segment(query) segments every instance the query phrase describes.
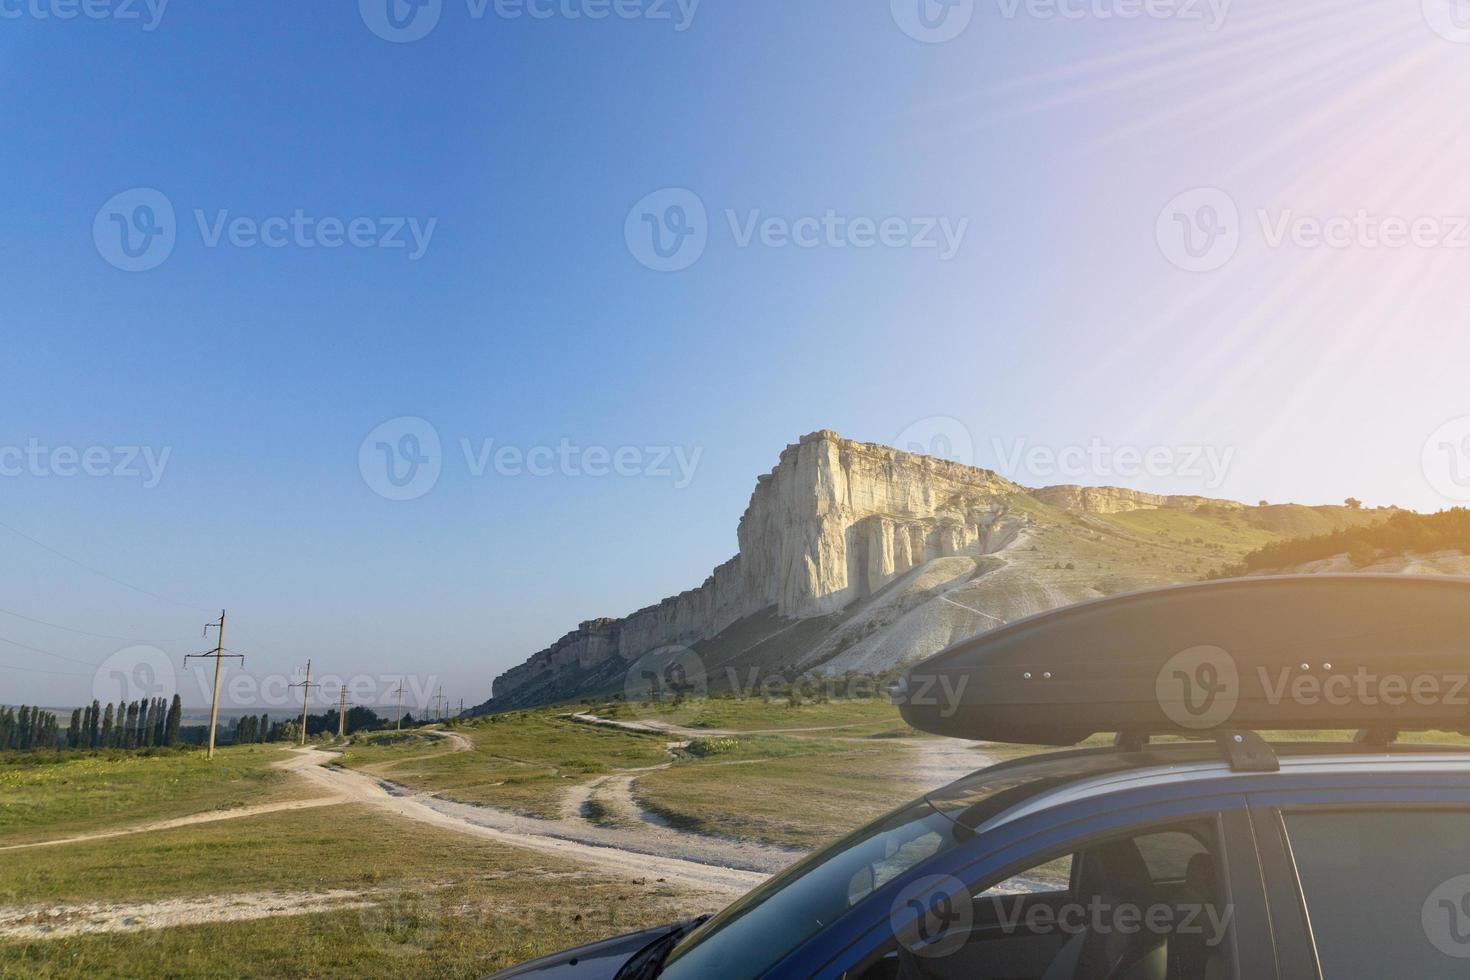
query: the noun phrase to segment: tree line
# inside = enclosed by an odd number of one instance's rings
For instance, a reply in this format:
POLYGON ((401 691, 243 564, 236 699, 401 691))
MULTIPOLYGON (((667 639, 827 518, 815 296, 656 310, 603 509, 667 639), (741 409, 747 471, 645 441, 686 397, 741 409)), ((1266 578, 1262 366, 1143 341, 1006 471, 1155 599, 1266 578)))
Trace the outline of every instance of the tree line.
POLYGON ((1470 509, 1455 508, 1432 514, 1421 514, 1401 510, 1384 521, 1369 525, 1344 529, 1316 536, 1295 538, 1270 543, 1245 555, 1240 562, 1212 571, 1208 577, 1214 579, 1234 577, 1262 571, 1283 569, 1345 554, 1356 566, 1368 565, 1379 559, 1414 552, 1421 553, 1448 550, 1470 551, 1470 509))
POLYGON ((133 749, 179 745, 182 710, 179 696, 175 695, 170 703, 164 698, 143 699, 131 702, 108 703, 105 707, 95 699, 90 705, 73 709, 66 729, 61 728, 56 714, 35 706, 22 705, 18 708, 0 708, 0 748, 17 750, 50 749, 133 749))

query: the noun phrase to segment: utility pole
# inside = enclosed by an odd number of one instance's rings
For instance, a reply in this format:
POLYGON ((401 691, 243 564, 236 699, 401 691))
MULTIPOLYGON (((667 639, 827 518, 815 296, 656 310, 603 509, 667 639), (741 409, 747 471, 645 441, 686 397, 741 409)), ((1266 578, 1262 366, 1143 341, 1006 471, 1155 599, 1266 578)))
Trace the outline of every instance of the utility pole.
POLYGON ((445 699, 442 693, 442 685, 434 698, 437 708, 438 720, 442 721, 444 717, 444 705, 445 699))
POLYGON ((401 681, 397 688, 398 704, 396 726, 397 731, 401 733, 402 709, 402 703, 403 687, 401 681))
POLYGON ((303 708, 299 744, 304 747, 306 738, 307 716, 309 697, 309 692, 312 687, 320 687, 320 684, 312 684, 310 680, 311 672, 311 660, 309 659, 306 664, 305 679, 304 683, 288 685, 288 687, 295 687, 299 686, 303 688, 303 708))
POLYGON ((243 667, 244 656, 236 654, 225 654, 223 646, 225 619, 225 612, 223 609, 218 622, 206 624, 204 628, 205 637, 210 628, 217 628, 217 645, 215 651, 185 656, 185 666, 187 670, 187 660, 195 658, 215 660, 213 688, 209 727, 207 759, 213 759, 215 751, 219 696, 221 681, 221 660, 228 658, 239 658, 243 667))
POLYGON ((339 729, 338 736, 341 738, 345 736, 346 687, 344 682, 340 690, 339 697, 339 729))

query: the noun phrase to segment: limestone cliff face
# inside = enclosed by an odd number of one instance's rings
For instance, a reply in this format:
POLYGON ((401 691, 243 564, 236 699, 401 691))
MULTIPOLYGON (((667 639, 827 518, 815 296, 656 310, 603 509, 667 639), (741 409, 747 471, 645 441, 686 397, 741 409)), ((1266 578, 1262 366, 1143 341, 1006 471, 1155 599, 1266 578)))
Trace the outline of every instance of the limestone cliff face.
POLYGON ((739 555, 717 568, 702 586, 621 618, 589 621, 495 680, 493 694, 498 700, 545 674, 575 666, 586 669, 615 656, 629 662, 662 646, 693 643, 713 636, 740 619, 772 607, 784 618, 803 619, 830 614, 880 589, 911 568, 934 558, 986 551, 988 534, 1006 509, 1005 498, 1023 489, 992 472, 876 445, 845 440, 829 430, 810 434, 785 450, 772 472, 760 478, 738 529, 739 555))
POLYGON ((1194 496, 1167 496, 1114 487, 1092 487, 1072 485, 1060 485, 1029 491, 1031 495, 1046 504, 1070 511, 1104 514, 1122 513, 1136 510, 1165 508, 1191 510, 1204 506, 1235 510, 1245 510, 1245 505, 1239 502, 1194 496))
POLYGON ((716 569, 703 585, 621 618, 589 621, 495 680, 492 694, 497 701, 551 675, 622 667, 661 647, 693 644, 712 637, 744 618, 770 610, 789 620, 807 620, 836 613, 874 594, 913 569, 939 558, 986 554, 1003 545, 1027 519, 1006 514, 1019 495, 1068 511, 1108 514, 1148 508, 1241 508, 1239 503, 1195 497, 1161 496, 1122 489, 1064 486, 1029 491, 991 471, 841 438, 831 431, 819 431, 786 448, 772 472, 760 477, 738 529, 739 554, 716 569))

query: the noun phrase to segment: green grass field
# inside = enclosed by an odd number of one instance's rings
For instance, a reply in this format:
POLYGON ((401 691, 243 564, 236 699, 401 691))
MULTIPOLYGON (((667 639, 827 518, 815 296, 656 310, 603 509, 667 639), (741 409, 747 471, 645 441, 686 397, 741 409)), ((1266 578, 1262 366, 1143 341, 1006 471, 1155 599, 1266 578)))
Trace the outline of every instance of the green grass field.
POLYGON ((564 947, 714 909, 720 901, 681 896, 654 880, 623 880, 558 859, 386 817, 346 804, 314 810, 275 814, 115 840, 13 852, 0 867, 0 902, 7 906, 98 900, 120 903, 193 896, 233 896, 264 891, 344 889, 359 893, 370 907, 253 921, 185 925, 162 930, 24 941, 0 941, 0 975, 8 977, 112 976, 245 977, 472 977, 564 947))
POLYGON ((121 827, 201 812, 309 796, 311 791, 271 764, 285 758, 286 746, 272 744, 222 748, 211 763, 202 750, 173 751, 150 755, 133 753, 63 754, 37 765, 35 756, 0 758, 0 846, 121 827))
POLYGON ((739 837, 788 846, 815 849, 915 796, 916 790, 909 779, 915 755, 911 750, 876 739, 866 741, 815 737, 743 736, 710 740, 711 754, 678 762, 673 767, 639 776, 635 791, 637 800, 678 827, 699 833, 739 837))
POLYGON ((764 702, 758 698, 720 698, 689 701, 677 706, 669 704, 641 704, 621 702, 591 706, 586 710, 597 715, 622 720, 652 719, 691 728, 739 731, 798 731, 805 729, 845 736, 880 736, 917 734, 902 721, 896 708, 885 699, 837 700, 804 703, 794 706, 779 698, 764 702))
POLYGON ((559 815, 562 798, 572 784, 623 769, 641 768, 668 763, 667 738, 637 734, 575 723, 552 711, 532 711, 483 720, 453 729, 473 743, 474 751, 453 752, 443 740, 424 735, 415 745, 385 735, 353 741, 343 755, 341 764, 382 776, 413 788, 465 802, 492 805, 534 816, 553 817, 559 815))

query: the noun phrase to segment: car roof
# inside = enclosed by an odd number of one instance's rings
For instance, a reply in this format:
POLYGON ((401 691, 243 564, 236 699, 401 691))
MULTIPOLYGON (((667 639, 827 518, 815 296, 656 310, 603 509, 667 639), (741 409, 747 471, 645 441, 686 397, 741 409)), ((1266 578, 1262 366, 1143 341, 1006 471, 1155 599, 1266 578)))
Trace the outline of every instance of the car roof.
POLYGON ((1137 752, 1109 747, 1053 752, 1015 760, 977 771, 925 796, 930 805, 971 830, 982 832, 1055 807, 1137 789, 1178 786, 1220 780, 1260 779, 1264 774, 1282 780, 1285 785, 1308 775, 1390 773, 1396 776, 1412 773, 1470 774, 1470 745, 1412 745, 1364 746, 1340 742, 1270 743, 1281 764, 1278 774, 1236 770, 1212 742, 1183 742, 1147 745, 1137 752))

